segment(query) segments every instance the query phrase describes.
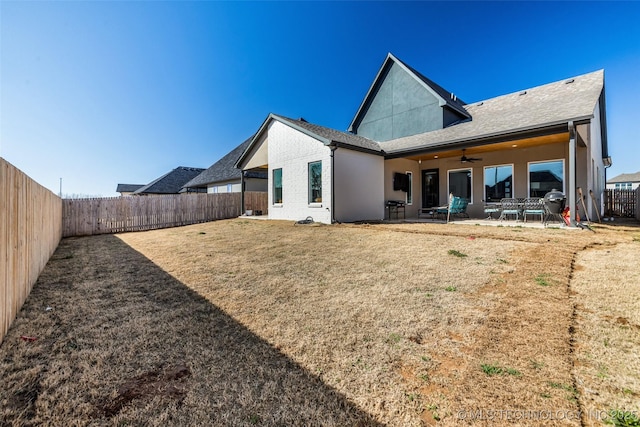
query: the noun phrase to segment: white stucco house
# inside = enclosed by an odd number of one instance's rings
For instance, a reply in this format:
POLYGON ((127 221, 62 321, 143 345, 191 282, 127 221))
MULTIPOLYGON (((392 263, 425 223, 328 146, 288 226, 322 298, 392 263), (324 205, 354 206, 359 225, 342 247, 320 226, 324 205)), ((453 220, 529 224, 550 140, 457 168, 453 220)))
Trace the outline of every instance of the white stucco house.
POLYGON ((505 197, 541 197, 553 188, 565 192, 569 207, 576 207, 578 186, 587 194, 590 189, 597 195, 597 204, 585 199, 590 214, 601 207, 605 168, 611 165, 607 144, 604 75, 602 70, 477 102, 466 103, 389 53, 345 132, 274 114, 268 116, 234 165, 245 172, 267 172, 269 205, 268 216, 273 219, 299 220, 310 216, 316 221, 327 223, 384 219, 387 201, 398 200, 406 203, 406 217, 418 216, 418 210, 445 204, 450 192, 469 201, 467 213, 472 217, 483 218, 485 201, 497 201, 505 197))

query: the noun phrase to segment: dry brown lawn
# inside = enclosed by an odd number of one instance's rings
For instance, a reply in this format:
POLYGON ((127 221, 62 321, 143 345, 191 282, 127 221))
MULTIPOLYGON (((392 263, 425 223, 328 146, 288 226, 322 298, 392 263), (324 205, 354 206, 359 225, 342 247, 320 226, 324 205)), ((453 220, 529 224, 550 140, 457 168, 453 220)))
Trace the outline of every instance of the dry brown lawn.
POLYGON ((583 231, 430 224, 294 226, 290 222, 235 220, 140 233, 65 239, 54 254, 0 348, 0 425, 393 425, 601 425, 596 416, 610 410, 638 411, 640 391, 640 287, 639 283, 640 227, 599 226, 594 233, 583 231))

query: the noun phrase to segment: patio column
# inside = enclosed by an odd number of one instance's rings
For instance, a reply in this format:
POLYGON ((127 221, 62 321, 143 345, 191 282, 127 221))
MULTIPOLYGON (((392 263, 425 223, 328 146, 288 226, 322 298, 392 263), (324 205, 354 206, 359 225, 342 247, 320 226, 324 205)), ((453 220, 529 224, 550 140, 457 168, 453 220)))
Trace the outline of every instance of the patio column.
POLYGON ((245 173, 242 169, 241 172, 241 194, 240 209, 241 211, 239 216, 244 215, 245 211, 245 186, 244 177, 245 173))
POLYGON ((569 144, 568 175, 569 179, 568 188, 568 196, 570 220, 570 226, 576 226, 575 215, 576 217, 576 205, 577 201, 576 196, 576 136, 575 127, 573 121, 568 121, 569 139, 569 144))

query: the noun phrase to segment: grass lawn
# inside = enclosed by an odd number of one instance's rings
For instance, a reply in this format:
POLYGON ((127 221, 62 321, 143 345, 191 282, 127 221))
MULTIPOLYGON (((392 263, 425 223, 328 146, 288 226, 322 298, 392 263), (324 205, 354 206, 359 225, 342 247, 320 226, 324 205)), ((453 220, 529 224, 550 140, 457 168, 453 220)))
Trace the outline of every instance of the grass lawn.
POLYGON ((640 289, 637 262, 640 251, 640 227, 599 226, 594 233, 584 231, 431 224, 299 226, 289 222, 238 219, 163 230, 62 240, 0 348, 0 424, 14 425, 390 425, 540 425, 543 416, 545 425, 602 425, 597 416, 611 410, 638 411, 640 395, 640 289))

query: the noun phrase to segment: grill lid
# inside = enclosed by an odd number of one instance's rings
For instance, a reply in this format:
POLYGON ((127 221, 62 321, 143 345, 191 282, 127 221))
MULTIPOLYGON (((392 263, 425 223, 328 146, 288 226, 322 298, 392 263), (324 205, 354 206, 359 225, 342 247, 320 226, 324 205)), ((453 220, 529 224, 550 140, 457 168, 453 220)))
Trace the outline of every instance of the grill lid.
POLYGON ((554 189, 549 192, 545 194, 544 199, 546 201, 553 202, 557 202, 566 199, 565 195, 557 190, 554 189))

